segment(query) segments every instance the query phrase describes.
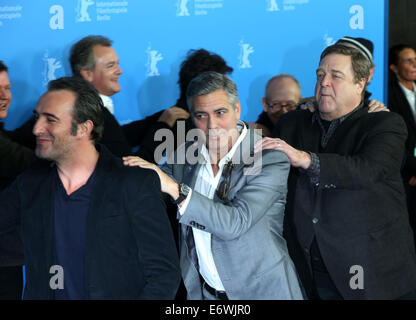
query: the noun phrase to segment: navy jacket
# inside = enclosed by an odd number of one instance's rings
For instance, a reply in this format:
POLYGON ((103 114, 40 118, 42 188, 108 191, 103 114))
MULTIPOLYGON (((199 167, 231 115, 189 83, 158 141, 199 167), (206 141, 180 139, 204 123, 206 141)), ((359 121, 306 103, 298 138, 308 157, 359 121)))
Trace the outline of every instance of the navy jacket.
MULTIPOLYGON (((85 271, 87 298, 92 299, 174 299, 180 280, 179 262, 175 244, 160 191, 160 182, 155 172, 137 167, 126 167, 103 146, 98 146, 100 152, 87 220, 85 271)), ((50 270, 54 260, 54 222, 53 205, 54 193, 53 174, 56 169, 52 163, 40 159, 28 170, 19 176, 13 184, 0 195, 0 240, 6 235, 21 230, 24 252, 24 260, 26 267, 26 283, 24 295, 25 299, 54 299, 54 293, 49 284, 51 278, 55 273, 51 274, 50 270)), ((0 260, 9 258, 6 253, 0 251, 0 260)))

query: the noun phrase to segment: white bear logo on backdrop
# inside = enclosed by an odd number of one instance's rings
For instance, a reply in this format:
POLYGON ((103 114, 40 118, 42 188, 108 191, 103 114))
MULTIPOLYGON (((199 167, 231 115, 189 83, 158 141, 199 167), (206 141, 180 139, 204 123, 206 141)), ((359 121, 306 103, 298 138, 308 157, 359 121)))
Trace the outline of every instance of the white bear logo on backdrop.
POLYGON ((58 59, 51 57, 50 58, 47 50, 46 50, 43 57, 44 65, 44 70, 42 74, 43 76, 43 85, 45 86, 47 85, 49 81, 54 80, 57 78, 55 74, 56 70, 62 68, 62 64, 61 63, 58 59))
POLYGON ((266 0, 267 4, 268 4, 267 11, 278 11, 280 10, 276 1, 277 0, 266 0))
POLYGON ((187 6, 187 3, 190 1, 188 0, 177 0, 176 4, 177 8, 176 16, 190 16, 187 6))
POLYGON ((157 67, 157 63, 161 60, 163 60, 163 57, 161 53, 156 50, 152 50, 151 46, 149 45, 146 51, 148 57, 146 65, 147 69, 147 73, 146 75, 150 77, 153 76, 158 76, 160 75, 159 71, 157 67))
POLYGON ((239 62, 240 60, 239 67, 241 69, 250 68, 252 67, 250 62, 249 59, 248 60, 250 54, 254 52, 254 48, 248 43, 244 43, 244 42, 242 39, 239 43, 240 49, 239 62))
POLYGON ((77 13, 76 22, 82 22, 91 21, 90 14, 89 16, 88 10, 89 6, 93 5, 94 3, 94 1, 90 0, 78 0, 77 7, 76 9, 77 13))

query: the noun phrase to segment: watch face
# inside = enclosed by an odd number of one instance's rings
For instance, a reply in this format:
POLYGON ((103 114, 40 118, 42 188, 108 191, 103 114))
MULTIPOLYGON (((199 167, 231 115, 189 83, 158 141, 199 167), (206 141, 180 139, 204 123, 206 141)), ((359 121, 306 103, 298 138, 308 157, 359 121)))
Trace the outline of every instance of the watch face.
POLYGON ((188 195, 190 188, 185 184, 180 184, 180 193, 186 196, 188 195))

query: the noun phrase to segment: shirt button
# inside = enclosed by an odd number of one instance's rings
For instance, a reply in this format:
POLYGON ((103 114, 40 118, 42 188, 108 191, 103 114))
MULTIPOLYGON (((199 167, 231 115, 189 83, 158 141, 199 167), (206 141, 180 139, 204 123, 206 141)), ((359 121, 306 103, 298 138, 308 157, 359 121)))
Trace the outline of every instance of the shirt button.
POLYGON ((317 218, 313 218, 312 222, 315 224, 319 221, 317 218))

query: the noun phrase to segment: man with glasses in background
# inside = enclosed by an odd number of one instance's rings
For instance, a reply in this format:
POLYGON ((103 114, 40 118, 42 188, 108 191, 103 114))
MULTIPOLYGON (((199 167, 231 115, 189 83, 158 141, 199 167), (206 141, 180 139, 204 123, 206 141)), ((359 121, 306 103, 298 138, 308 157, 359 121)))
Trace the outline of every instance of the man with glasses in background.
POLYGON ((296 108, 301 99, 301 88, 299 82, 292 75, 286 74, 280 74, 273 77, 267 82, 265 90, 265 95, 262 99, 262 103, 264 111, 261 113, 255 123, 250 123, 250 126, 254 128, 263 130, 262 132, 263 136, 269 136, 273 130, 274 126, 281 115, 296 108))
POLYGON ((197 131, 201 134, 198 139, 199 144, 192 140, 181 146, 162 169, 137 157, 125 157, 125 165, 137 165, 155 170, 160 176, 162 191, 168 193, 179 207, 178 218, 181 225, 181 271, 189 299, 206 300, 299 299, 303 298, 293 263, 289 257, 285 241, 282 236, 283 216, 286 201, 287 179, 290 164, 283 152, 267 151, 259 154, 259 158, 253 157, 254 143, 262 137, 249 128, 240 119, 241 108, 235 83, 225 75, 214 72, 204 72, 192 80, 187 89, 188 106, 197 131))

